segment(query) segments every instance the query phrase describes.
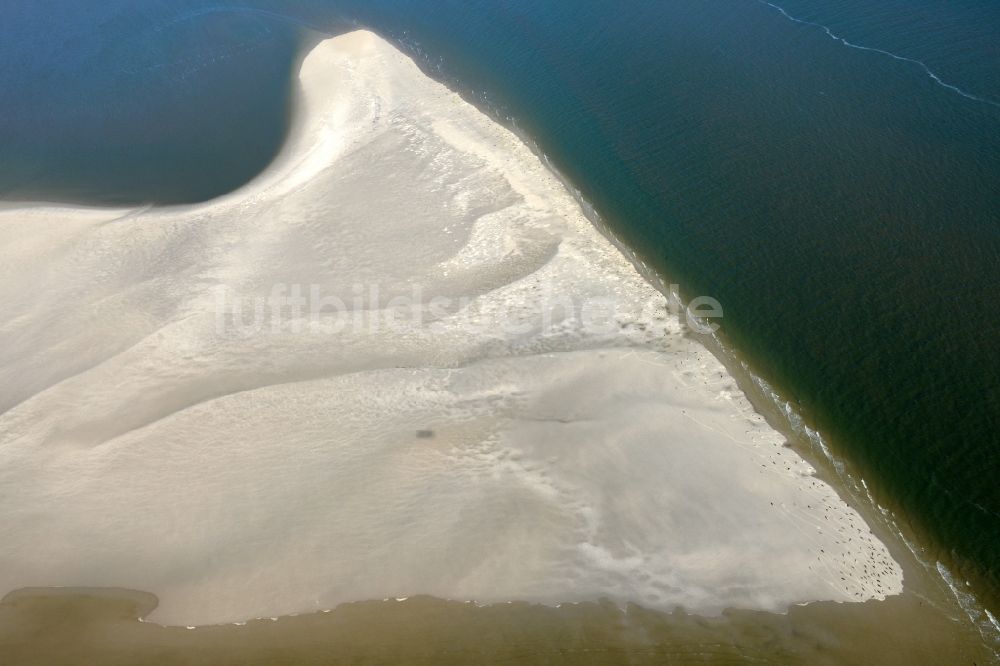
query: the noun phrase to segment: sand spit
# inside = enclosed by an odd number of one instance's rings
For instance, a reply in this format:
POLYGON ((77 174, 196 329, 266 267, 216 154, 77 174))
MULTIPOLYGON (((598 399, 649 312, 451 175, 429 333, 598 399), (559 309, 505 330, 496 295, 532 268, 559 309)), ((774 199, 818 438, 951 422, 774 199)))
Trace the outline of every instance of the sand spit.
POLYGON ((199 206, 128 211, 36 207, 0 211, 0 556, 0 593, 28 586, 122 587, 152 591, 161 602, 150 618, 163 624, 204 625, 331 608, 343 602, 423 594, 484 602, 633 601, 654 609, 716 613, 727 607, 780 611, 807 600, 862 601, 900 593, 902 571, 860 518, 756 413, 719 361, 685 333, 661 295, 591 226, 565 188, 515 136, 421 73, 414 63, 372 33, 360 31, 321 42, 302 62, 298 120, 285 150, 272 168, 238 192, 199 206))

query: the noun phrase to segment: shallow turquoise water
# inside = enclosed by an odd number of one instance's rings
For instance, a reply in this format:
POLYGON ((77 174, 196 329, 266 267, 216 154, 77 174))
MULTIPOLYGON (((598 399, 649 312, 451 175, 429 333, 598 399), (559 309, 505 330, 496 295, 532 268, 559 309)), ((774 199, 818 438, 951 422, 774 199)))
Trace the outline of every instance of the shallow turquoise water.
POLYGON ((65 198, 90 201, 192 201, 231 190, 265 165, 282 141, 297 31, 303 25, 334 31, 353 21, 374 28, 416 55, 426 67, 528 133, 629 244, 693 295, 710 294, 724 303, 726 337, 870 480, 880 496, 903 510, 898 517, 932 533, 986 599, 1000 600, 1000 22, 1000 6, 988 2, 929 0, 789 0, 771 4, 750 0, 684 0, 627 3, 398 0, 215 3, 181 2, 102 3, 99 9, 66 2, 55 14, 26 1, 0 24, 0 53, 0 89, 15 92, 0 99, 0 190, 6 198, 65 198))

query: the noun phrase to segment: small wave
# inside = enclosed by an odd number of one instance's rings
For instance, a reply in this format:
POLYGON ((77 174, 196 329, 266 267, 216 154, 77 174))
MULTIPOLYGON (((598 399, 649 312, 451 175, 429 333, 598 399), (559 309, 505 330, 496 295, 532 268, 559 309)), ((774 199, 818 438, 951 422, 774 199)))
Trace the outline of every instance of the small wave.
POLYGON ((936 569, 956 599, 959 605, 979 631, 985 641, 996 648, 1000 648, 1000 625, 992 614, 978 603, 974 594, 963 589, 950 570, 942 562, 937 562, 936 569))
MULTIPOLYGON (((843 463, 833 454, 820 432, 808 426, 802 416, 789 399, 784 399, 771 384, 754 372, 746 361, 739 361, 745 374, 750 377, 760 394, 768 398, 784 417, 789 428, 800 436, 805 436, 818 454, 832 466, 843 487, 851 491, 854 500, 866 499, 868 506, 875 508, 882 516, 884 526, 893 532, 906 546, 919 564, 929 571, 936 570, 940 578, 955 598, 958 606, 990 646, 1000 646, 1000 623, 978 600, 971 591, 963 590, 950 571, 942 562, 929 559, 924 550, 908 540, 896 521, 892 512, 878 502, 864 479, 860 477, 856 480, 843 463)), ((735 358, 731 349, 724 346, 717 336, 712 336, 730 358, 735 358)))
POLYGON ((1000 108, 1000 102, 973 94, 945 81, 927 65, 919 60, 903 56, 877 48, 855 44, 836 34, 829 28, 822 24, 797 18, 781 7, 765 0, 758 0, 759 3, 775 9, 790 21, 801 24, 820 28, 832 39, 850 48, 881 54, 897 60, 917 65, 937 84, 968 99, 1000 108))

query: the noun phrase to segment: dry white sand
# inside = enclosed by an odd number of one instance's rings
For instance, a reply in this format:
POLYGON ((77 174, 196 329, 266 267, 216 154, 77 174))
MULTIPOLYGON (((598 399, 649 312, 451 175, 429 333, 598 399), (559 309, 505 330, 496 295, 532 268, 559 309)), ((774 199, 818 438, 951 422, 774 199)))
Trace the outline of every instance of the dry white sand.
POLYGON ((902 572, 859 517, 753 410, 719 361, 683 333, 662 298, 590 224, 561 184, 517 138, 420 72, 413 62, 371 33, 358 32, 321 42, 302 63, 299 117, 286 149, 273 167, 240 191, 200 206, 130 211, 37 207, 0 210, 0 593, 26 586, 114 586, 153 591, 161 600, 152 620, 189 626, 329 608, 343 601, 425 594, 484 602, 520 599, 551 603, 607 597, 710 614, 728 606, 777 610, 808 600, 864 600, 901 592, 902 572), (317 285, 324 297, 341 296, 357 317, 345 328, 289 311, 255 331, 220 325, 220 293, 230 299, 267 297, 276 285, 317 285), (468 297, 418 323, 389 300, 417 289, 426 296, 468 297), (616 319, 598 330, 587 324, 588 311, 560 310, 546 327, 547 297, 614 308, 616 319), (380 301, 354 303, 357 284, 378 286, 380 301), (502 323, 512 315, 525 326, 513 331, 502 323))

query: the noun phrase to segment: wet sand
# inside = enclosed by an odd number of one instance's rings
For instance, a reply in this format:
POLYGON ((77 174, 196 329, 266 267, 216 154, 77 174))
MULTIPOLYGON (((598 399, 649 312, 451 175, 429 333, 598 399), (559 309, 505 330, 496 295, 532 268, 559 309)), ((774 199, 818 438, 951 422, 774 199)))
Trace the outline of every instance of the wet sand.
POLYGON ((428 597, 344 604, 331 612, 192 629, 137 621, 157 604, 153 595, 117 590, 23 590, 9 595, 0 605, 0 662, 20 666, 63 664, 165 664, 452 663, 556 663, 579 664, 647 663, 712 663, 936 665, 986 664, 991 657, 964 625, 955 621, 910 592, 887 600, 853 604, 821 602, 791 608, 787 614, 728 610, 720 617, 706 618, 677 611, 667 614, 630 605, 623 609, 609 602, 591 602, 553 607, 518 602, 484 607, 428 597))

